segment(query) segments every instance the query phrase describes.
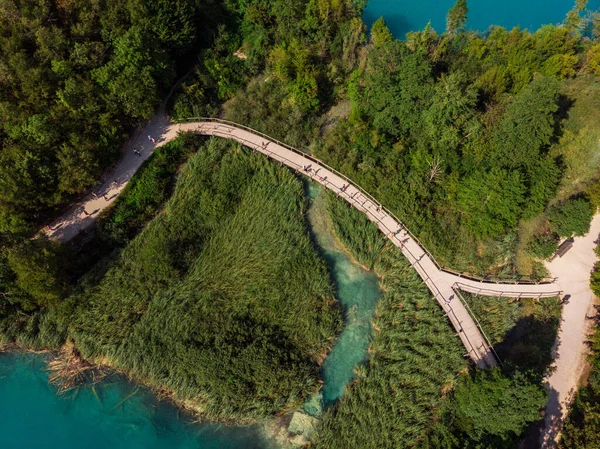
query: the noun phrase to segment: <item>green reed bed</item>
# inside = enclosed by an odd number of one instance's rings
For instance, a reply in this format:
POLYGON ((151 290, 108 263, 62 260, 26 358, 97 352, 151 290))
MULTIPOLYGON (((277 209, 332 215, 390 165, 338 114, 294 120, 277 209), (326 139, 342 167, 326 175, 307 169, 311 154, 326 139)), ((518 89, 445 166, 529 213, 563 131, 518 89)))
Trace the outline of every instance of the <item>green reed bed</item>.
POLYGON ((487 307, 489 319, 481 323, 486 329, 495 317, 500 324, 491 329, 495 338, 510 328, 517 317, 516 306, 528 325, 515 347, 507 346, 513 357, 504 367, 490 370, 478 370, 464 357, 465 351, 444 313, 422 281, 397 249, 385 240, 376 227, 357 211, 331 194, 328 198, 328 206, 335 230, 340 240, 358 261, 375 269, 382 278, 381 285, 386 294, 380 299, 373 325, 375 332, 371 345, 369 362, 359 368, 357 378, 337 405, 328 410, 315 440, 315 447, 319 449, 382 448, 514 448, 517 441, 532 423, 539 419, 546 397, 539 372, 547 361, 549 338, 555 333, 557 307, 546 301, 540 304, 523 301, 519 306, 498 298, 474 305, 477 314, 487 307))
POLYGON ((173 195, 164 208, 130 244, 126 246, 99 282, 87 278, 70 300, 72 311, 67 331, 85 358, 106 359, 116 367, 154 387, 172 389, 178 399, 189 401, 206 418, 228 421, 251 421, 299 404, 317 388, 319 373, 318 363, 341 328, 341 318, 336 306, 326 264, 318 256, 311 242, 303 214, 306 208, 302 184, 288 170, 274 166, 264 158, 225 141, 210 140, 191 159, 180 174, 173 195))

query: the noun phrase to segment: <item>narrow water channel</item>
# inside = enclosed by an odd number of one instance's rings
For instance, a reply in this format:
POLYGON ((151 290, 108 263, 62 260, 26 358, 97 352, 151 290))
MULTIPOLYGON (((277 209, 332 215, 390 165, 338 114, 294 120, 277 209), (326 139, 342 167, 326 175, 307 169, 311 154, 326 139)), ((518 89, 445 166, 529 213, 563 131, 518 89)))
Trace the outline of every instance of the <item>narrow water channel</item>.
POLYGON ((322 377, 324 382, 321 400, 325 407, 332 404, 343 395, 345 386, 355 377, 354 369, 368 359, 368 348, 371 336, 371 320, 375 313, 377 302, 382 293, 379 287, 379 280, 375 273, 364 269, 350 259, 335 236, 326 208, 325 198, 321 193, 321 186, 309 182, 307 189, 310 205, 308 213, 309 221, 313 234, 322 256, 328 263, 336 289, 336 297, 343 308, 344 328, 338 340, 331 350, 322 367, 322 377))

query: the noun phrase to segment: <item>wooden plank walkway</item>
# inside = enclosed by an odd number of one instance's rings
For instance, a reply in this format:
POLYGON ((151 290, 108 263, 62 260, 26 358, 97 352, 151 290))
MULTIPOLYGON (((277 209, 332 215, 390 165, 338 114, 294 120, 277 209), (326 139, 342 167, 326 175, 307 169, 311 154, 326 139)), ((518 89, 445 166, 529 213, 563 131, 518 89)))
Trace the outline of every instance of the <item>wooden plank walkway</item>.
MULTIPOLYGON (((246 127, 234 123, 212 119, 169 125, 163 116, 154 126, 155 134, 160 146, 176 138, 180 132, 190 132, 231 139, 293 169, 334 192, 368 217, 394 245, 398 247, 429 288, 449 319, 466 349, 469 357, 481 368, 497 366, 498 361, 482 330, 469 313, 468 306, 454 289, 460 289, 482 295, 516 297, 547 297, 560 295, 556 282, 540 284, 498 283, 469 278, 443 270, 409 230, 372 197, 342 175, 311 156, 246 127)), ((96 213, 109 206, 141 164, 151 154, 151 149, 138 158, 130 154, 126 155, 100 190, 101 195, 108 193, 109 197, 102 200, 97 194, 82 205, 74 206, 71 211, 44 232, 51 237, 66 241, 93 222, 95 217, 83 214, 83 210, 89 209, 96 213), (110 178, 120 179, 113 187, 110 178)), ((137 136, 138 147, 145 137, 137 136)))
POLYGON ((255 134, 251 131, 220 123, 207 122, 181 125, 181 130, 232 139, 271 158, 309 177, 314 181, 331 190, 367 216, 402 252, 424 281, 450 320, 469 355, 480 368, 497 366, 497 361, 491 348, 465 306, 454 292, 452 281, 441 272, 433 261, 420 245, 401 224, 385 211, 383 207, 355 186, 310 156, 302 154, 265 137, 255 134))

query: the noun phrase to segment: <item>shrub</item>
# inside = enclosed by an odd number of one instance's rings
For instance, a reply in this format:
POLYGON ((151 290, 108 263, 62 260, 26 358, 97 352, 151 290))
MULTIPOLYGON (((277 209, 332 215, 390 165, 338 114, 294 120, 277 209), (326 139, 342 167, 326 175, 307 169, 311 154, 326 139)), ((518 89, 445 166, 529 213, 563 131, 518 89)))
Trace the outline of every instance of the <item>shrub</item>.
POLYGON ((523 374, 516 372, 510 377, 504 376, 501 372, 499 367, 488 371, 477 371, 473 377, 468 377, 458 385, 454 393, 453 408, 456 428, 465 433, 473 440, 483 443, 483 447, 502 447, 491 442, 511 440, 515 441, 528 425, 540 419, 540 411, 546 401, 546 394, 542 385, 533 381, 523 374))
POLYGON ((555 232, 561 237, 568 238, 574 236, 582 236, 589 232, 590 223, 594 213, 594 209, 591 203, 584 198, 569 199, 565 204, 555 206, 548 211, 548 219, 555 232))
POLYGON ((18 245, 11 248, 7 251, 7 259, 9 267, 15 275, 18 287, 33 297, 40 305, 45 306, 54 303, 66 293, 68 286, 68 282, 66 273, 67 261, 63 248, 58 242, 41 239, 27 240, 18 245))
POLYGON ((597 264, 591 276, 591 278, 590 285, 592 290, 596 296, 600 297, 600 264, 597 264))
POLYGON ((593 206, 594 210, 598 210, 600 207, 600 178, 586 188, 585 191, 586 196, 589 200, 593 206))
POLYGON ((588 51, 587 56, 587 67, 590 72, 596 75, 600 76, 600 44, 592 46, 588 51))
POLYGON ((535 257, 542 259, 548 259, 554 254, 557 249, 558 245, 558 236, 553 233, 547 233, 535 237, 529 244, 527 248, 530 254, 535 257))

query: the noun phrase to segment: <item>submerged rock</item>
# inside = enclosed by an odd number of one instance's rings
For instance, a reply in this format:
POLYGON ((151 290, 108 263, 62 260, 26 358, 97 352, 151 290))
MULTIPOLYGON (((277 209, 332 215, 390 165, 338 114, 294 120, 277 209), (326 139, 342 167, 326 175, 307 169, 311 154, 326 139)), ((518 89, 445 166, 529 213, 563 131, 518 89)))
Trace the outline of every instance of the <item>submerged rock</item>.
POLYGON ((304 412, 310 416, 316 418, 321 417, 323 410, 323 401, 322 392, 320 391, 311 396, 302 407, 304 412))
POLYGON ((290 440, 293 444, 302 445, 307 444, 312 436, 319 421, 318 419, 301 412, 294 412, 294 413, 288 427, 288 432, 293 436, 290 440))

